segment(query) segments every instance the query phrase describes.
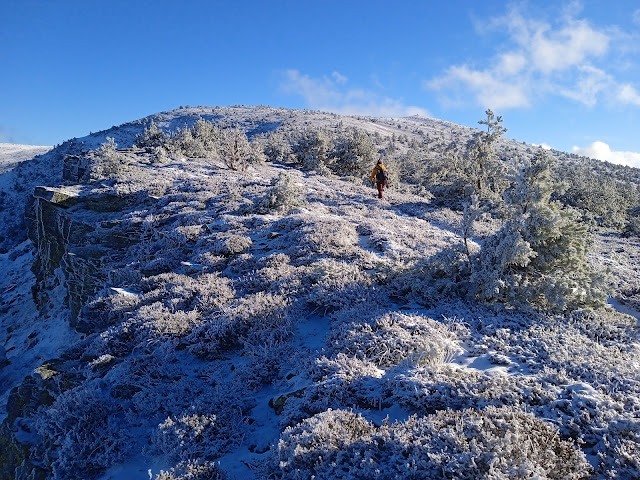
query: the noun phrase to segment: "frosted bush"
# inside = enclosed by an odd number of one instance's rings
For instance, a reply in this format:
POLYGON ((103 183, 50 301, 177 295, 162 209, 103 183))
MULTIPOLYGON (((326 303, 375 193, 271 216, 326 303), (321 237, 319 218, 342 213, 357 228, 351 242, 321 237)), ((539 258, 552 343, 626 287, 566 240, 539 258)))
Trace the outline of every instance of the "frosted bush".
POLYGON ((382 407, 383 399, 381 389, 385 372, 369 360, 356 358, 343 353, 339 353, 330 358, 323 355, 312 363, 304 374, 314 382, 303 390, 287 397, 284 407, 282 423, 286 425, 292 425, 311 415, 319 413, 331 408, 340 408, 349 407, 365 409, 378 409, 382 407))
POLYGON ((330 341, 333 348, 358 357, 370 360, 380 367, 386 367, 397 365, 406 360, 416 364, 441 364, 449 360, 454 356, 463 352, 460 343, 459 335, 469 334, 463 327, 459 325, 457 333, 452 327, 420 315, 405 315, 400 313, 392 312, 377 319, 370 324, 366 323, 357 323, 346 325, 332 333, 330 341))
POLYGON ((540 152, 530 161, 525 161, 518 171, 514 187, 505 194, 508 219, 500 230, 484 242, 481 250, 472 260, 471 283, 480 299, 491 302, 498 301, 515 306, 530 305, 541 308, 557 310, 570 310, 581 307, 600 307, 606 303, 607 292, 610 288, 605 272, 594 271, 587 262, 587 231, 575 212, 564 208, 552 198, 555 188, 551 176, 552 161, 544 152, 540 152))
POLYGON ((358 478, 473 479, 482 478, 507 479, 525 479, 532 478, 566 480, 589 478, 592 469, 583 455, 572 443, 560 440, 555 430, 531 415, 510 407, 489 408, 480 411, 470 410, 459 412, 446 411, 424 417, 412 417, 405 422, 376 426, 359 415, 341 410, 323 412, 287 429, 282 433, 271 471, 284 480, 299 480, 313 478, 358 478))
POLYGON ((91 163, 91 172, 90 176, 92 180, 104 179, 118 176, 125 169, 129 162, 123 154, 117 151, 117 145, 112 137, 107 137, 107 141, 94 151, 93 157, 91 163))
POLYGON ((549 405, 560 397, 560 389, 557 384, 549 380, 521 376, 501 375, 492 376, 472 369, 463 369, 447 364, 432 366, 423 366, 411 369, 409 372, 397 375, 392 381, 394 399, 412 411, 426 413, 444 409, 461 410, 471 408, 483 408, 489 405, 497 406, 526 404, 531 405, 549 405))
POLYGON ((278 294, 283 294, 292 293, 300 290, 303 281, 303 277, 308 268, 304 267, 295 267, 291 265, 289 256, 282 253, 274 253, 264 257, 259 258, 254 265, 235 282, 236 288, 241 288, 249 292, 254 293, 259 291, 278 294))
POLYGON ((258 202, 256 206, 259 211, 266 212, 273 210, 287 212, 293 208, 301 206, 305 203, 304 192, 303 188, 291 174, 283 172, 272 182, 272 186, 258 202))
POLYGON ((269 161, 280 163, 290 163, 295 161, 295 158, 292 152, 291 146, 289 142, 282 133, 276 132, 269 136, 269 137, 264 148, 264 153, 269 161))
POLYGON ((199 459, 191 459, 183 461, 168 471, 162 471, 154 477, 154 480, 226 480, 228 477, 220 468, 216 462, 206 461, 199 459))
POLYGON ((130 426, 122 419, 123 409, 109 394, 108 390, 99 381, 86 383, 79 387, 67 391, 58 396, 52 406, 40 413, 36 420, 36 431, 40 436, 45 448, 57 452, 50 457, 53 478, 63 480, 92 478, 108 467, 125 459, 134 443, 129 432, 130 426))
POLYGON ((216 273, 210 274, 202 274, 196 277, 175 273, 166 273, 146 278, 141 283, 141 287, 144 293, 143 297, 145 302, 152 302, 159 301, 172 310, 191 310, 195 308, 202 312, 218 309, 227 304, 234 298, 235 293, 228 278, 223 277, 216 273))
POLYGON ((162 388, 155 387, 155 396, 149 398, 151 404, 140 410, 141 415, 147 412, 154 418, 164 418, 152 432, 151 444, 146 453, 153 455, 163 454, 174 461, 188 460, 196 458, 209 461, 213 460, 232 450, 240 444, 247 432, 246 417, 255 405, 255 400, 243 394, 246 389, 235 376, 220 375, 212 365, 210 373, 205 370, 201 373, 216 379, 207 386, 198 381, 185 379, 181 382, 169 381, 162 384, 162 388), (157 401, 159 405, 155 413, 147 408, 157 401), (166 394, 162 391, 165 387, 170 391, 166 394))
POLYGON ((288 341, 293 332, 292 320, 288 313, 289 301, 285 296, 259 293, 246 296, 218 314, 210 316, 187 337, 190 352, 199 357, 209 358, 219 356, 222 351, 246 345, 275 345, 288 341))
POLYGON ((324 311, 331 311, 360 302, 367 302, 371 294, 369 288, 371 284, 371 278, 361 271, 357 265, 331 259, 323 259, 311 265, 311 270, 305 280, 311 284, 309 291, 305 298, 307 302, 324 311))
POLYGON ((399 296, 404 296, 408 294, 414 294, 422 303, 433 304, 443 298, 452 296, 463 297, 467 296, 470 292, 469 278, 471 273, 468 260, 460 247, 456 245, 442 250, 429 257, 405 264, 392 265, 389 269, 387 282, 392 290, 399 296))
POLYGON ((572 311, 567 320, 571 325, 588 338, 606 346, 614 347, 624 345, 632 345, 636 340, 634 333, 634 328, 637 324, 637 319, 629 315, 606 309, 600 309, 595 311, 590 309, 572 311))
POLYGON ((241 253, 247 251, 252 245, 252 241, 249 237, 240 235, 230 234, 223 234, 218 236, 211 248, 212 252, 219 255, 229 256, 241 253))
POLYGON ((153 441, 155 448, 172 460, 179 460, 189 458, 204 458, 218 456, 223 450, 227 443, 221 430, 216 421, 216 416, 211 414, 196 414, 188 411, 176 418, 169 417, 159 425, 154 436, 153 441))
POLYGON ((140 296, 130 293, 116 293, 111 295, 101 296, 89 302, 82 310, 82 318, 95 327, 99 326, 103 327, 124 319, 130 313, 134 311, 140 304, 140 296))
POLYGON ((172 311, 159 302, 141 307, 136 314, 135 318, 140 324, 139 330, 145 334, 149 339, 157 339, 160 337, 181 337, 186 335, 196 326, 200 324, 201 313, 196 310, 191 310, 186 312, 181 310, 172 311))
POLYGON ((362 176, 368 174, 371 170, 378 158, 377 151, 369 134, 362 130, 354 129, 350 129, 334 138, 333 147, 329 154, 330 158, 329 163, 332 170, 341 175, 345 175, 362 176))
MULTIPOLYGON (((274 383, 280 376, 280 371, 283 365, 287 363, 293 352, 290 345, 272 341, 272 343, 256 344, 245 344, 244 355, 248 362, 235 370, 236 377, 248 388, 255 391, 264 385, 268 385, 274 383)), ((267 341, 273 340, 268 338, 267 341)))
POLYGON ((608 455, 602 455, 603 462, 598 466, 598 471, 604 478, 619 479, 628 478, 630 479, 637 478, 640 467, 640 422, 636 421, 632 423, 622 422, 614 425, 613 431, 605 433, 603 440, 607 450, 608 455))
POLYGON ((618 180, 608 172, 595 172, 591 166, 582 164, 568 166, 557 166, 555 174, 569 186, 560 197, 560 201, 577 209, 588 219, 595 221, 597 224, 622 229, 632 217, 629 210, 636 206, 638 201, 638 191, 636 186, 629 182, 618 180))
POLYGON ((324 253, 336 257, 348 255, 357 244, 359 238, 354 225, 336 217, 330 216, 323 216, 303 226, 298 233, 299 245, 302 246, 304 251, 320 254, 324 253))
POLYGON ((245 171, 254 155, 253 151, 244 132, 238 128, 231 128, 222 130, 219 144, 218 151, 225 165, 232 170, 245 171))
POLYGON ((167 139, 166 135, 159 129, 153 120, 152 120, 149 125, 145 128, 141 134, 136 135, 136 140, 135 145, 142 148, 155 148, 162 147, 166 144, 167 139))
POLYGON ((178 268, 183 257, 183 252, 181 248, 169 250, 163 249, 155 255, 140 259, 138 266, 138 270, 145 275, 156 275, 161 273, 170 272, 178 268))
POLYGON ((623 232, 626 236, 631 237, 640 237, 640 207, 636 206, 629 214, 627 223, 624 227, 623 232))
POLYGON ((326 130, 322 129, 309 128, 295 133, 295 139, 291 148, 293 154, 299 163, 307 170, 313 170, 322 171, 326 170, 330 138, 326 130))

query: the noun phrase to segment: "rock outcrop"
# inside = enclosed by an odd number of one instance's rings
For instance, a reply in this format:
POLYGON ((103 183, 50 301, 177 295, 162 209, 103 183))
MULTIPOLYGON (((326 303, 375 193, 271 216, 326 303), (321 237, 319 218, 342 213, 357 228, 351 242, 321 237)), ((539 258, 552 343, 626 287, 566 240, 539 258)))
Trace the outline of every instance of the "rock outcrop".
POLYGON ((35 260, 32 269, 36 277, 36 284, 33 288, 34 301, 45 316, 51 307, 51 293, 60 288, 64 288, 65 302, 69 308, 71 325, 80 332, 87 333, 95 330, 90 319, 80 319, 80 313, 84 305, 102 289, 107 286, 108 276, 107 265, 122 257, 127 247, 138 241, 138 233, 129 226, 122 226, 122 213, 129 205, 140 204, 140 194, 123 195, 102 184, 78 185, 55 187, 36 187, 25 213, 28 226, 28 234, 36 250, 35 260))

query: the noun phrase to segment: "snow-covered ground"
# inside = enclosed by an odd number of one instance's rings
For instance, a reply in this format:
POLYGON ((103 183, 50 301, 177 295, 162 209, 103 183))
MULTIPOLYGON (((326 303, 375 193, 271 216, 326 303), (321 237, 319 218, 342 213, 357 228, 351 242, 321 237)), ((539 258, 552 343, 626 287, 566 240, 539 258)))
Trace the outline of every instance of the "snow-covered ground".
POLYGON ((0 143, 0 175, 21 162, 45 153, 53 147, 45 146, 38 146, 4 143, 0 143))
MULTIPOLYGON (((32 373, 55 396, 36 413, 27 411, 12 426, 33 450, 34 460, 51 467, 55 477, 184 479, 217 478, 221 469, 232 479, 285 478, 360 478, 439 478, 459 478, 455 470, 507 478, 637 478, 640 398, 640 338, 633 296, 640 286, 640 241, 596 228, 589 261, 611 269, 618 285, 610 308, 554 314, 479 304, 451 296, 426 297, 420 262, 460 243, 460 213, 391 187, 382 201, 363 183, 272 163, 252 165, 246 172, 229 171, 218 159, 173 158, 160 163, 149 153, 132 157, 116 181, 91 187, 98 191, 121 192, 137 200, 112 216, 76 206, 69 214, 138 237, 108 264, 106 285, 83 314, 90 319, 103 318, 107 324, 82 336, 69 327, 63 283, 52 294, 53 309, 41 316, 32 299, 34 253, 26 241, 0 256, 0 317, 7 364, 0 372, 3 407, 12 388, 32 373), (273 204, 278 185, 284 185, 289 203, 273 204)), ((346 125, 367 125, 370 132, 412 134, 422 123, 430 136, 450 137, 455 126, 422 119, 366 120, 344 116, 346 125)), ((276 109, 237 107, 247 130, 294 120, 276 109)), ((154 115, 161 128, 182 127, 188 119, 222 114, 220 109, 203 108, 154 115)), ((109 135, 128 148, 142 125, 133 123, 77 142, 95 148, 109 135)), ((497 223, 485 219, 478 224, 479 242, 497 228, 497 223)), ((341 119, 327 113, 303 120, 322 126, 341 119)))

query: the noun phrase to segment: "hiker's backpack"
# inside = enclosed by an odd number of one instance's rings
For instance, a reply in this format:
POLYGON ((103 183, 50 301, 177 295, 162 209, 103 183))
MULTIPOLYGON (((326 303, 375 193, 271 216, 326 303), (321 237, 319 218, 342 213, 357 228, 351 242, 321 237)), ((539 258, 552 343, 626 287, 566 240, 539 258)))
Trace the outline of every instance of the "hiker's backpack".
POLYGON ((378 168, 378 170, 376 174, 376 181, 379 183, 387 185, 386 184, 388 179, 388 175, 386 171, 382 168, 378 168))

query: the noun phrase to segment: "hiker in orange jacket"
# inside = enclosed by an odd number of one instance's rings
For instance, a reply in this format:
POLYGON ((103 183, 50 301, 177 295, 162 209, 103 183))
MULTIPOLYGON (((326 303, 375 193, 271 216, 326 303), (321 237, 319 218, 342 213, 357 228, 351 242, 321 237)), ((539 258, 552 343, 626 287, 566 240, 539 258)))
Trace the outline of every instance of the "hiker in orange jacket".
POLYGON ((388 176, 386 167, 383 164, 381 158, 374 167, 370 176, 370 181, 373 185, 375 179, 376 186, 378 191, 378 198, 383 198, 383 190, 387 183, 388 176))

